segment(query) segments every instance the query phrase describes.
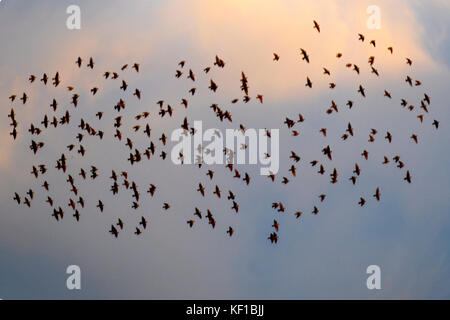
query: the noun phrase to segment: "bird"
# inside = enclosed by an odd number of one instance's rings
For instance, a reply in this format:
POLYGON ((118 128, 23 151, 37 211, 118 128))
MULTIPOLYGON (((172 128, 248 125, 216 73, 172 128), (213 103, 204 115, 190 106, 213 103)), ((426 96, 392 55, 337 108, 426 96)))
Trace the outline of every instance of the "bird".
POLYGON ((53 203, 54 203, 53 199, 49 196, 48 196, 46 201, 44 202, 48 203, 51 207, 53 207, 53 203))
POLYGON ((49 191, 49 185, 47 181, 44 181, 44 184, 41 186, 47 191, 49 191))
POLYGON ((81 68, 82 60, 81 56, 80 58, 79 56, 75 62, 78 66, 80 68, 81 68))
POLYGON ((439 121, 438 120, 434 120, 432 124, 434 126, 435 126, 436 129, 438 129, 439 125, 439 121))
POLYGON ((14 196, 13 200, 15 200, 19 205, 21 202, 21 198, 17 192, 14 194, 14 196))
POLYGON ((392 141, 392 136, 388 130, 385 137, 385 138, 390 144, 392 141))
POLYGON ((195 76, 192 70, 193 69, 189 69, 189 73, 187 78, 193 80, 191 81, 195 81, 195 76))
POLYGON ((94 62, 92 57, 90 57, 89 62, 87 65, 87 67, 93 69, 94 67, 94 62))
POLYGON ((53 84, 56 88, 60 83, 61 81, 60 78, 59 73, 58 71, 52 79, 53 83, 53 84))
POLYGON ((146 229, 147 225, 147 221, 146 220, 142 215, 141 220, 139 223, 139 225, 142 225, 143 229, 146 229))
POLYGON ((315 28, 318 32, 319 34, 320 32, 320 27, 318 23, 314 20, 313 22, 314 24, 313 28, 315 28))
POLYGON ((216 92, 216 91, 218 87, 216 83, 211 79, 210 82, 210 86, 208 87, 211 91, 216 92))
POLYGON ((122 80, 122 86, 121 84, 120 89, 123 89, 121 90, 126 91, 128 87, 128 85, 126 81, 124 80, 122 80))
POLYGON ((48 80, 48 76, 44 73, 41 79, 39 80, 41 81, 45 84, 43 85, 46 85, 48 80))
POLYGON ((98 209, 99 207, 100 212, 103 212, 104 208, 104 205, 102 201, 100 200, 99 199, 97 206, 98 209))
POLYGON ((368 160, 368 158, 369 152, 367 150, 363 150, 362 154, 361 155, 366 159, 364 160, 368 160))
POLYGON ((292 164, 289 170, 295 178, 296 175, 296 167, 293 165, 292 164))
POLYGON ((225 62, 220 58, 219 58, 216 54, 215 59, 214 65, 215 65, 221 68, 224 68, 225 64, 225 62))
POLYGON ((355 168, 353 172, 354 173, 359 176, 361 172, 361 171, 357 163, 355 164, 355 168))
POLYGON ((139 101, 141 98, 141 93, 139 89, 135 89, 135 92, 132 94, 138 98, 139 101))
POLYGON ((156 190, 156 186, 154 184, 150 184, 150 186, 147 192, 153 197, 156 190))
POLYGON ((221 191, 217 185, 215 187, 215 191, 213 191, 213 194, 216 194, 219 199, 221 196, 221 191))
POLYGON ((118 236, 118 231, 113 224, 112 226, 111 224, 111 228, 109 232, 114 235, 115 238, 119 237, 118 236))
POLYGON ((276 231, 277 233, 279 230, 279 222, 278 224, 277 220, 273 220, 273 222, 272 226, 276 231))
POLYGON ((366 203, 366 200, 362 197, 360 197, 360 199, 358 203, 361 207, 365 205, 364 204, 366 203))
POLYGON ((390 93, 386 90, 384 92, 384 96, 390 98, 391 99, 392 98, 390 93))
POLYGON ((380 201, 380 191, 378 186, 376 189, 375 195, 374 193, 373 197, 375 197, 377 201, 380 201))
POLYGON ((195 210, 194 215, 198 217, 200 219, 202 219, 202 215, 200 210, 196 207, 195 210))
POLYGON ((246 174, 245 172, 245 175, 243 179, 244 183, 245 181, 248 186, 250 182, 250 177, 247 172, 246 174))
POLYGON ((371 67, 371 73, 376 74, 374 75, 379 76, 379 73, 377 69, 373 67, 371 67))
POLYGON ((272 243, 277 243, 278 239, 278 235, 274 232, 273 233, 272 232, 268 238, 271 242, 272 243))
POLYGON ((405 82, 407 82, 411 87, 412 85, 412 78, 409 76, 407 76, 405 80, 405 82))
POLYGON ((304 60, 308 63, 310 62, 309 57, 309 56, 305 50, 301 48, 300 51, 300 52, 302 56, 302 60, 304 60))
POLYGON ((23 93, 22 97, 19 99, 24 103, 22 104, 26 104, 26 103, 28 99, 28 97, 26 93, 23 93))
POLYGON ((405 177, 404 180, 408 182, 409 183, 411 183, 411 176, 409 171, 408 169, 405 177))
POLYGON ((358 94, 359 92, 364 98, 365 96, 365 89, 361 86, 363 85, 360 85, 358 90, 358 94))
POLYGON ((234 209, 237 214, 239 210, 239 206, 234 200, 233 202, 233 206, 231 208, 233 211, 234 209))

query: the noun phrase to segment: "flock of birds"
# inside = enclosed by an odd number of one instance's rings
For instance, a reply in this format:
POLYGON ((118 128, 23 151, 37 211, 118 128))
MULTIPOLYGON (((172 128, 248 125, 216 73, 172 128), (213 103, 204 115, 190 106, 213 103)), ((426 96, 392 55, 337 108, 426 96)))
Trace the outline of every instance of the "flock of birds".
MULTIPOLYGON (((58 221, 63 219, 65 215, 64 207, 68 207, 72 212, 72 216, 78 222, 81 218, 81 212, 86 203, 78 187, 77 179, 96 179, 101 172, 95 165, 88 168, 71 168, 75 173, 69 173, 67 157, 64 152, 56 160, 55 169, 61 172, 66 178, 71 195, 66 206, 60 206, 50 195, 51 190, 49 182, 44 178, 49 168, 46 164, 33 165, 31 171, 32 176, 37 179, 42 178, 42 187, 45 191, 46 203, 53 209, 51 216, 58 221)), ((122 126, 123 112, 127 103, 122 98, 112 107, 118 115, 113 119, 113 130, 111 134, 116 141, 123 142, 128 150, 128 161, 131 166, 145 159, 150 160, 156 157, 157 149, 161 149, 159 157, 166 161, 168 153, 164 150, 168 138, 163 132, 157 141, 152 140, 152 129, 149 123, 143 123, 150 117, 150 112, 139 113, 134 118, 138 123, 130 129, 134 132, 141 131, 149 140, 149 146, 142 150, 137 149, 134 142, 127 136, 122 126)), ((66 86, 71 95, 72 111, 64 110, 61 116, 56 115, 59 104, 54 98, 50 104, 52 115, 45 114, 39 126, 31 122, 28 131, 32 137, 30 149, 35 156, 46 145, 44 141, 38 141, 42 131, 54 127, 70 125, 71 113, 76 112, 80 95, 76 93, 74 86, 66 86)), ((101 141, 105 134, 102 130, 95 129, 95 122, 103 120, 103 111, 99 111, 88 121, 82 118, 77 128, 78 132, 73 142, 67 145, 67 152, 84 157, 87 151, 82 144, 86 137, 96 137, 101 141)), ((132 180, 127 170, 112 170, 110 177, 111 183, 109 190, 113 195, 117 195, 121 189, 131 191, 131 209, 139 209, 141 197, 139 184, 132 180)), ((410 111, 418 111, 417 118, 422 124, 430 110, 431 98, 425 93, 418 107, 402 99, 400 105, 410 111)), ((140 73, 140 63, 124 64, 119 72, 107 71, 103 73, 104 78, 120 81, 120 90, 128 91, 128 83, 120 73, 128 68, 140 73)), ((252 177, 246 172, 239 172, 233 163, 234 151, 224 148, 224 154, 228 156, 229 161, 225 166, 225 170, 230 172, 233 178, 241 180, 248 186, 252 177)), ((186 221, 188 227, 192 228, 196 222, 205 218, 212 228, 216 228, 216 218, 209 208, 204 212, 195 206, 192 218, 186 221)), ((286 176, 280 177, 281 184, 287 184, 296 177, 297 165, 302 159, 293 149, 288 156, 292 163, 286 176)), ((298 118, 285 118, 284 123, 293 136, 299 136, 299 127, 306 120, 302 114, 298 114, 298 118)), ((239 84, 244 96, 230 100, 233 105, 241 100, 247 104, 252 98, 249 93, 248 79, 243 71, 239 84)), ((186 61, 180 61, 175 74, 176 79, 184 77, 195 83, 198 76, 191 69, 187 70, 186 61)), ((212 104, 210 108, 219 121, 232 123, 232 115, 230 111, 222 109, 218 104, 212 104)), ((30 208, 36 193, 30 188, 24 195, 14 194, 13 200, 30 208)), ((158 113, 161 118, 171 118, 176 110, 162 100, 156 102, 159 107, 158 113)), ((51 79, 45 73, 39 80, 42 84, 57 87, 62 83, 62 76, 57 72, 51 79)), ((214 197, 221 198, 223 191, 214 183, 215 171, 205 169, 214 197)), ((108 227, 110 233, 117 238, 125 228, 124 218, 119 218, 108 227)), ((18 123, 13 106, 9 114, 12 129, 10 134, 15 141, 18 135, 18 123)), ((134 234, 141 235, 149 223, 143 215, 132 228, 134 234)), ((405 166, 404 160, 397 155, 392 158, 385 156, 382 163, 386 165, 393 161, 398 169, 403 170, 405 166)), ((279 223, 274 219, 268 239, 272 243, 278 243, 279 223)), ((216 56, 212 65, 203 69, 203 74, 208 74, 212 68, 225 68, 225 61, 216 56)), ((232 211, 239 213, 239 206, 235 193, 229 189, 227 198, 230 202, 232 211)), ((326 174, 325 164, 319 159, 310 160, 310 166, 318 169, 317 174, 322 175, 326 174)), ((361 167, 355 162, 353 173, 348 179, 355 186, 361 173, 361 167)), ((350 122, 341 137, 344 142, 355 135, 355 130, 350 122)), ((322 150, 324 159, 329 162, 333 160, 333 146, 327 145, 322 150)), ((20 100, 24 106, 30 98, 24 93, 20 96, 13 94, 9 97, 12 104, 20 100)), ((185 130, 186 135, 195 133, 195 129, 190 126, 187 116, 179 126, 185 130)), ((272 202, 272 208, 278 213, 287 212, 287 207, 283 202, 272 202)), ((375 66, 375 57, 370 55, 368 62, 371 73, 378 77, 379 73, 375 66)), ((417 87, 421 86, 421 80, 412 79, 408 74, 405 79, 406 85, 417 87)), ((324 111, 328 115, 339 112, 339 106, 332 100, 331 105, 324 111)), ((200 196, 205 197, 207 187, 205 183, 199 182, 195 187, 200 196)), ((330 172, 330 183, 337 184, 339 175, 337 168, 332 168, 330 172)), ((149 197, 154 197, 158 188, 155 184, 149 184, 147 191, 149 197)), ((306 63, 310 63, 310 57, 306 49, 300 49, 301 59, 306 63)), ((373 128, 368 134, 368 143, 373 143, 379 131, 373 128)), ((198 146, 201 156, 196 160, 199 168, 203 168, 201 155, 211 151, 198 146)), ((360 66, 347 62, 346 67, 360 75, 360 66)), ((215 93, 220 86, 211 78, 208 89, 215 93)), ((408 183, 412 183, 412 176, 409 169, 405 169, 404 181, 408 183)), ((106 209, 102 200, 95 200, 96 206, 101 213, 106 209)), ((381 198, 381 188, 376 186, 373 196, 378 202, 381 198)), ((365 99, 367 90, 360 84, 356 91, 365 99)), ((387 143, 392 143, 393 135, 388 131, 383 135, 387 143)), ((230 238, 236 232, 231 225, 224 229, 230 238)), ((181 108, 188 109, 189 103, 188 98, 181 98, 181 108)), ((91 56, 85 66, 90 69, 94 69, 95 62, 91 56)), ((136 99, 141 100, 141 90, 134 88, 133 95, 136 99)), ((83 68, 83 59, 79 56, 75 63, 78 68, 83 68)), ((308 75, 305 86, 309 88, 313 88, 313 82, 308 75)), ((361 152, 362 159, 368 160, 369 152, 365 149, 361 152)), ((323 76, 331 76, 331 71, 323 66, 323 76)), ((99 87, 93 87, 89 92, 94 96, 99 92, 99 87)), ((254 99, 263 104, 263 94, 257 94, 254 99)), ((417 134, 412 134, 410 138, 416 145, 419 139, 417 134)), ((320 34, 320 25, 314 20, 313 28, 320 34)), ((280 55, 273 52, 273 60, 276 64, 280 59, 280 55)), ((38 79, 34 74, 29 77, 29 83, 35 83, 38 79)), ((364 206, 367 200, 361 196, 357 205, 364 206)), ((327 137, 327 128, 320 128, 319 134, 327 137)), ((166 211, 172 207, 165 201, 161 208, 166 211)), ((272 172, 268 177, 273 183, 278 178, 272 172)), ((187 92, 193 97, 198 89, 194 87, 187 92)), ((299 219, 304 212, 295 210, 294 216, 299 219)), ((384 98, 392 99, 391 93, 385 89, 384 98)), ((317 215, 319 211, 318 206, 313 206, 311 213, 317 215)), ((350 110, 354 105, 354 101, 348 100, 346 105, 350 110)), ((326 193, 318 196, 320 203, 326 200, 326 193)), ((437 130, 440 122, 434 119, 431 123, 437 130)), ((365 36, 358 33, 358 41, 365 42, 365 36)), ((241 123, 239 127, 244 135, 246 128, 241 123)), ((406 64, 412 66, 412 60, 406 57, 406 64)), ((329 88, 334 89, 337 85, 330 81, 329 88)), ((371 40, 370 45, 376 48, 376 40, 371 40)), ((393 47, 388 47, 389 54, 394 54, 393 47)), ((337 53, 336 58, 341 60, 343 53, 337 53)), ((180 152, 179 157, 183 163, 184 155, 180 152)), ((266 129, 266 135, 270 138, 270 130, 266 129)), ((247 145, 240 146, 245 149, 247 145)))

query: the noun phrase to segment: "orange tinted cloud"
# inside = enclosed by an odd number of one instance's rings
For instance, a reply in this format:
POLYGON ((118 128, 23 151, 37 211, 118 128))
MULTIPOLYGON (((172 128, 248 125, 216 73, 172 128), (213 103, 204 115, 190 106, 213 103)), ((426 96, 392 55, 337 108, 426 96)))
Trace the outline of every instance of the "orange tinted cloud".
POLYGON ((180 37, 191 45, 205 61, 210 61, 217 54, 230 62, 227 66, 234 77, 231 81, 236 81, 242 70, 246 72, 254 91, 263 92, 277 98, 291 98, 312 92, 304 89, 306 76, 312 77, 313 82, 322 82, 321 88, 327 89, 329 80, 322 77, 322 67, 327 67, 334 76, 343 74, 345 79, 356 75, 344 68, 345 63, 356 63, 369 74, 367 60, 370 55, 376 56, 375 65, 384 76, 397 76, 399 70, 405 68, 405 56, 414 58, 415 66, 419 66, 426 71, 436 67, 421 46, 418 33, 413 30, 421 30, 406 1, 382 1, 378 3, 381 9, 381 29, 369 30, 365 24, 370 15, 365 11, 372 3, 368 1, 316 1, 312 2, 269 0, 228 1, 212 0, 207 1, 195 0, 193 1, 173 1, 164 8, 161 15, 167 18, 163 30, 170 29, 171 34, 178 32, 180 37), (302 47, 310 54, 311 64, 302 61, 299 51, 302 47), (320 35, 313 27, 313 20, 317 20, 321 26, 320 35), (273 51, 280 55, 280 61, 276 63, 272 61, 273 51), (362 43, 358 41, 358 33, 366 34, 366 41, 362 43), (394 56, 390 55, 386 49, 390 46, 394 46, 394 56), (369 43, 371 39, 376 39, 377 47, 373 48, 369 43), (345 55, 340 60, 336 59, 336 52, 341 52, 345 55))
MULTIPOLYGON (((372 1, 351 0, 343 1, 249 0, 187 0, 174 0, 161 3, 159 7, 149 7, 146 1, 137 2, 131 9, 127 6, 125 20, 134 19, 133 23, 115 25, 111 14, 107 12, 98 17, 99 24, 82 30, 80 34, 70 33, 48 60, 42 63, 48 70, 57 68, 62 72, 64 84, 75 83, 82 89, 89 89, 94 81, 75 68, 74 59, 79 55, 86 59, 90 56, 101 57, 98 67, 108 69, 140 59, 143 64, 156 58, 160 64, 181 56, 189 62, 194 54, 204 65, 211 65, 216 53, 227 62, 227 75, 218 75, 222 90, 228 95, 239 94, 239 88, 236 84, 243 70, 250 80, 252 94, 262 93, 275 99, 289 99, 308 94, 321 94, 322 90, 308 90, 304 87, 306 76, 311 78, 316 88, 327 89, 330 81, 341 83, 355 77, 354 73, 344 67, 345 63, 354 63, 362 68, 361 83, 369 77, 368 57, 372 55, 376 57, 375 65, 383 76, 394 77, 405 67, 405 56, 413 57, 415 70, 432 71, 437 68, 421 46, 419 35, 421 29, 407 1, 377 1, 381 11, 381 30, 369 30, 365 24, 370 15, 366 12, 368 6, 373 5, 372 1), (301 60, 299 48, 304 48, 310 55, 312 63, 308 64, 301 60), (182 43, 183 52, 170 51, 174 42, 182 43), (322 76, 322 66, 333 72, 331 79, 322 76), (321 26, 320 35, 313 27, 313 20, 317 20, 321 26), (362 33, 367 37, 364 43, 358 42, 358 33, 362 33), (282 57, 276 64, 272 60, 274 51, 282 57), (394 56, 389 55, 387 46, 394 46, 394 56), (376 38, 377 48, 371 47, 368 42, 376 38), (336 52, 343 52, 343 59, 336 59, 336 52)), ((112 13, 119 9, 111 8, 112 13)))

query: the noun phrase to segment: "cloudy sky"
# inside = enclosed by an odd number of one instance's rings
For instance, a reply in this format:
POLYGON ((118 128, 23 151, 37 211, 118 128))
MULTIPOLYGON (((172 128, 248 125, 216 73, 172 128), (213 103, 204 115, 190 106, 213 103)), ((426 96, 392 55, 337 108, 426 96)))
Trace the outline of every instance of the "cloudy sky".
POLYGON ((218 0, 54 1, 0 1, 0 39, 2 44, 0 68, 0 299, 304 299, 308 298, 417 299, 450 298, 450 172, 448 86, 450 79, 450 4, 445 0, 376 1, 381 11, 381 29, 369 29, 366 24, 371 1, 218 0), (165 147, 157 140, 163 132, 169 136, 187 116, 190 122, 202 119, 204 128, 267 128, 280 130, 280 168, 275 184, 259 174, 259 166, 243 165, 236 168, 242 173, 248 172, 253 179, 249 186, 231 176, 222 165, 210 167, 178 166, 157 157, 129 166, 127 146, 113 137, 113 119, 119 114, 112 108, 121 97, 128 103, 123 113, 123 137, 130 137, 141 152, 154 140, 158 152, 170 152, 171 142, 165 147), (131 192, 121 187, 118 197, 109 192, 111 170, 124 171, 138 184, 142 199, 138 210, 131 209, 131 192), (65 147, 75 142, 81 117, 106 135, 104 139, 84 137, 85 158, 65 147), (27 131, 32 123, 40 127, 44 115, 61 117, 68 109, 72 116, 70 125, 47 129, 33 138, 27 131), (76 222, 67 204, 74 196, 65 180, 70 172, 87 205, 80 209, 81 221, 76 222), (218 224, 213 230, 203 217, 190 229, 185 222, 193 217, 194 207, 212 210, 218 224), (81 267, 82 290, 66 289, 66 267, 73 264, 81 267), (81 8, 81 30, 66 29, 66 8, 74 3, 81 8), (381 290, 366 289, 366 267, 377 264, 381 269, 381 290), (63 83, 58 87, 28 82, 29 74, 53 76, 59 70, 63 83), (233 189, 240 207, 238 215, 231 210, 231 202, 211 194, 216 183, 224 194, 233 189), (44 202, 49 194, 67 213, 59 223, 51 217, 52 209, 44 202), (221 123, 209 107, 213 102, 232 113, 233 123, 221 123), (243 104, 239 81, 242 70, 248 77, 252 101, 243 104), (294 138, 283 123, 285 118, 297 119, 300 112, 306 121, 295 126, 301 134, 294 138), (117 71, 130 85, 126 92, 119 90, 120 80, 104 80, 103 71, 117 71), (36 192, 30 208, 12 200, 15 191, 23 197, 30 187, 36 192), (195 83, 185 77, 174 78, 180 60, 197 75, 195 83), (126 227, 116 240, 106 231, 120 216, 126 227), (158 99, 170 104, 175 109, 173 118, 158 116, 158 99), (80 168, 88 170, 92 164, 99 168, 99 178, 83 180, 78 175, 80 168), (288 159, 291 149, 301 156, 295 179, 288 171, 293 161, 288 159), (274 218, 280 223, 279 242, 272 245, 268 239, 274 218), (13 142, 8 114, 12 107, 16 112, 18 136, 13 142), (68 174, 53 169, 62 152, 68 157, 68 174), (385 156, 391 158, 399 154, 406 168, 380 164, 385 156), (138 123, 152 125, 152 139, 131 129, 138 123), (348 180, 357 161, 363 171, 355 187, 348 180), (37 179, 29 173, 38 164, 45 164, 50 171, 37 179), (143 215, 150 224, 139 237, 132 233, 143 215), (30 99, 26 104, 8 101, 8 96, 26 92, 30 99), (73 108, 67 86, 73 86, 80 96, 78 109, 73 108), (432 98, 428 114, 418 108, 425 92, 432 98), (29 149, 31 138, 46 144, 34 157, 29 149), (322 177, 308 163, 316 158, 328 172, 322 177), (345 142, 340 139, 350 121, 356 134, 345 142), (271 208, 272 202, 282 201, 288 210, 280 214, 271 208), (333 150, 333 161, 327 160, 320 151, 329 144, 333 150), (329 174, 335 167, 339 172, 339 183, 329 184, 329 174), (140 62, 140 72, 120 69, 122 65, 140 62), (159 187, 154 198, 149 197, 145 190, 151 182, 159 187), (399 106, 402 97, 417 107, 411 112, 399 106), (370 73, 369 56, 374 56, 379 78, 370 73), (212 65, 217 54, 227 63, 222 70, 212 65), (423 83, 410 88, 405 81, 407 74, 423 83), (339 106, 339 113, 325 114, 332 100, 339 106), (367 142, 371 127, 379 130, 374 143, 367 142), (300 47, 309 52, 311 64, 301 60, 300 47), (207 89, 211 78, 220 86, 215 94, 207 89), (196 190, 199 181, 207 187, 205 199, 196 190), (150 118, 138 122, 134 116, 147 110, 150 118), (345 66, 346 62, 360 66, 360 75, 345 66), (140 102, 131 94, 136 87, 143 91, 140 102), (414 179, 410 185, 403 180, 407 168, 414 179), (85 61, 92 56, 96 64, 93 70, 87 68, 85 61), (55 114, 49 105, 54 97, 60 103, 55 114), (100 198, 106 205, 102 214, 95 206, 100 198), (360 84, 366 88, 366 99, 356 92, 360 84), (74 63, 78 55, 85 59, 80 70, 74 63), (394 136, 391 145, 383 138, 387 130, 394 136), (379 203, 372 196, 378 186, 382 193, 379 203), (181 98, 189 98, 189 109, 180 106, 181 98), (207 169, 216 171, 213 182, 205 174, 207 169), (314 19, 321 24, 320 34, 312 28, 314 19), (366 148, 370 152, 367 162, 359 155, 366 148), (48 194, 41 186, 45 179, 51 184, 48 194), (362 196, 368 201, 362 209, 356 204, 362 196), (307 75, 313 82, 313 88, 304 87, 307 75), (101 121, 93 117, 100 109, 105 115, 101 121), (230 238, 225 232, 232 225, 236 233, 230 238), (409 137, 414 133, 420 138, 417 146, 409 137), (356 103, 350 111, 345 105, 348 99, 356 103), (441 122, 438 131, 431 124, 435 118, 441 122), (284 175, 292 180, 286 185, 279 183, 284 175), (172 204, 167 213, 161 209, 164 202, 172 204), (330 77, 321 74, 324 66, 332 72, 330 77), (187 91, 194 86, 198 89, 192 98, 187 91), (99 86, 99 92, 93 97, 88 91, 99 86), (262 105, 255 98, 258 93, 265 97, 262 105), (318 216, 310 213, 315 205, 320 209, 318 216), (385 89, 391 93, 392 100, 382 96, 385 89), (272 61, 274 51, 281 56, 278 62, 272 61), (327 128, 327 138, 320 135, 320 128, 327 128), (207 76, 201 70, 208 66, 213 67, 207 76), (358 41, 358 32, 366 36, 365 42, 358 41), (328 195, 322 204, 318 198, 321 193, 328 195), (413 60, 412 66, 406 65, 406 56, 413 60), (336 89, 329 89, 329 82, 336 82, 336 89), (395 52, 391 55, 386 49, 391 45, 395 52), (424 113, 423 124, 416 117, 424 113), (304 213, 296 220, 295 211, 304 213), (368 44, 375 38, 376 48, 368 44))

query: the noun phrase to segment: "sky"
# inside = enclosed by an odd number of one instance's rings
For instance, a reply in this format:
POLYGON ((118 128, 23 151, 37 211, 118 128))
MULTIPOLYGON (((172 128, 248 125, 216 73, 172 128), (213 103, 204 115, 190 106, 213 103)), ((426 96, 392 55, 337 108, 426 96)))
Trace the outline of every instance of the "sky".
POLYGON ((421 1, 417 0, 377 1, 381 15, 381 29, 367 28, 369 1, 210 0, 128 1, 4 1, 0 2, 0 108, 0 299, 448 299, 450 295, 450 172, 448 86, 450 79, 450 2, 442 0, 421 1), (241 173, 248 172, 253 179, 249 186, 234 178, 221 165, 199 168, 187 165, 179 166, 156 157, 130 167, 126 144, 113 138, 114 106, 121 97, 128 103, 122 114, 124 137, 130 137, 141 151, 150 143, 142 132, 131 132, 137 114, 148 110, 150 126, 157 150, 170 151, 171 141, 164 149, 157 140, 163 131, 168 136, 185 119, 203 121, 203 128, 267 128, 280 130, 280 168, 275 184, 259 174, 259 166, 243 165, 236 167, 241 173), (77 223, 67 203, 72 197, 66 176, 53 168, 63 151, 68 157, 69 170, 87 203, 77 223), (131 192, 121 188, 118 197, 109 192, 111 170, 124 171, 138 184, 142 199, 137 210, 131 209, 131 192), (39 127, 44 115, 54 116, 49 106, 54 97, 59 103, 57 118, 69 110, 72 116, 70 125, 46 130, 32 138, 27 131, 32 122, 39 127), (106 135, 104 139, 84 137, 85 158, 65 148, 75 141, 81 117, 106 135), (408 112, 399 105, 403 97, 418 108, 425 92, 431 97, 430 109, 421 124, 416 117, 421 111, 408 112), (52 209, 44 202, 48 194, 41 187, 44 177, 50 184, 50 195, 67 214, 59 223, 51 217, 52 209), (218 223, 213 230, 204 217, 189 228, 185 221, 193 218, 194 207, 212 211, 218 223), (63 83, 57 88, 27 81, 30 74, 53 76, 59 70, 63 83), (78 5, 81 10, 81 30, 69 30, 66 26, 68 5, 78 5), (67 266, 78 265, 81 270, 81 290, 67 290, 67 266), (381 270, 381 290, 368 290, 366 268, 377 264, 381 270), (212 193, 215 184, 236 194, 240 213, 233 213, 230 200, 216 198, 212 193), (249 81, 251 102, 231 104, 232 98, 242 98, 240 74, 244 71, 249 81), (219 122, 209 107, 213 102, 232 113, 233 123, 219 122), (15 191, 23 197, 30 187, 36 192, 30 209, 13 201, 15 191), (120 80, 105 80, 101 75, 106 71, 117 71, 130 85, 126 92, 119 90, 120 80), (296 120, 301 112, 306 122, 295 125, 301 134, 295 138, 283 123, 286 117, 296 120), (99 178, 83 180, 78 176, 79 168, 89 169, 92 164, 99 168, 99 178), (175 111, 172 118, 158 116, 158 99, 171 104, 175 111), (15 109, 19 133, 15 142, 10 135, 9 109, 15 109), (400 155, 406 169, 381 164, 384 156, 400 155), (107 230, 121 217, 126 228, 115 240, 107 230), (292 149, 301 156, 295 179, 288 171, 293 161, 288 158, 292 149), (273 245, 268 239, 274 218, 280 223, 279 242, 273 245), (33 165, 46 164, 50 172, 36 180, 30 173, 33 165), (357 161, 363 171, 355 187, 348 180, 357 161), (139 237, 132 233, 142 215, 150 224, 139 237), (10 95, 26 92, 30 98, 26 105, 8 100, 10 95), (320 177, 308 162, 317 158, 328 172, 320 177), (66 87, 73 86, 81 98, 75 110, 66 87), (46 144, 34 157, 29 149, 31 138, 46 144), (340 139, 350 121, 356 136, 344 142, 340 139), (366 59, 373 55, 380 77, 372 75, 366 59), (333 159, 330 163, 320 152, 327 144, 333 148, 333 159), (338 167, 339 183, 329 184, 329 171, 338 167), (270 204, 280 201, 288 207, 285 213, 277 213, 270 204), (159 186, 154 198, 149 197, 145 190, 151 182, 159 186), (410 89, 405 81, 407 74, 423 83, 410 89), (174 77, 180 60, 187 61, 181 79, 174 77), (196 190, 199 181, 206 186, 207 196, 202 199, 196 190), (222 70, 212 65, 216 54, 226 62, 222 70), (332 100, 339 106, 339 113, 325 114, 332 100), (367 142, 371 127, 379 130, 372 145, 367 142), (215 94, 207 89, 211 78, 220 86, 215 94), (195 84, 185 77, 190 67, 197 74, 195 84), (301 60, 300 47, 308 51, 311 63, 301 60), (106 204, 103 214, 94 206, 100 198, 106 204), (412 171, 412 184, 404 182, 405 169, 412 171), (361 69, 359 76, 344 64, 357 64, 361 69), (93 70, 86 68, 86 61, 92 56, 96 64, 93 70), (356 92, 361 83, 366 89, 366 99, 356 92), (141 101, 131 94, 135 87, 142 91, 141 101), (372 196, 378 186, 382 194, 379 203, 372 196), (189 98, 189 109, 180 106, 181 98, 189 98), (388 130, 394 138, 390 145, 383 137, 388 130), (129 68, 134 62, 140 63, 139 74, 129 68), (356 204, 362 196, 368 201, 362 209, 356 204), (74 63, 79 55, 84 61, 80 70, 74 63), (98 121, 93 115, 104 110, 104 120, 98 121), (367 162, 360 155, 363 149, 370 150, 367 162), (311 89, 304 86, 308 75, 314 83, 311 89), (209 169, 216 171, 212 182, 205 173, 209 169), (231 225, 236 232, 229 238, 225 230, 231 225), (313 19, 320 23, 321 33, 313 29, 313 19), (198 88, 194 97, 187 94, 192 85, 198 88), (88 92, 94 85, 100 89, 94 97, 88 92), (434 118, 441 122, 438 131, 431 124, 434 118), (409 137, 415 132, 419 138, 417 146, 409 137), (348 99, 356 103, 350 111, 345 105, 348 99), (292 180, 286 185, 279 183, 284 175, 292 180), (164 202, 172 204, 167 213, 161 209, 164 202), (254 98, 257 94, 264 95, 263 105, 254 98), (328 195, 322 204, 317 198, 321 193, 328 195), (392 93, 392 100, 383 96, 384 89, 392 93), (330 77, 322 74, 324 66, 332 72, 330 77), (208 66, 213 67, 207 76, 201 70, 208 66), (324 138, 318 130, 325 127, 328 134, 324 138), (319 208, 318 216, 310 213, 315 205, 319 208), (293 213, 300 210, 304 214, 297 220, 293 213), (365 34, 365 42, 358 41, 358 33, 365 34), (272 61, 274 52, 280 55, 280 61, 272 61), (328 89, 329 82, 336 82, 336 89, 328 89), (412 58, 413 66, 407 66, 405 58, 412 58), (123 64, 129 64, 128 70, 120 71, 123 64), (376 38, 376 48, 368 43, 376 38))

